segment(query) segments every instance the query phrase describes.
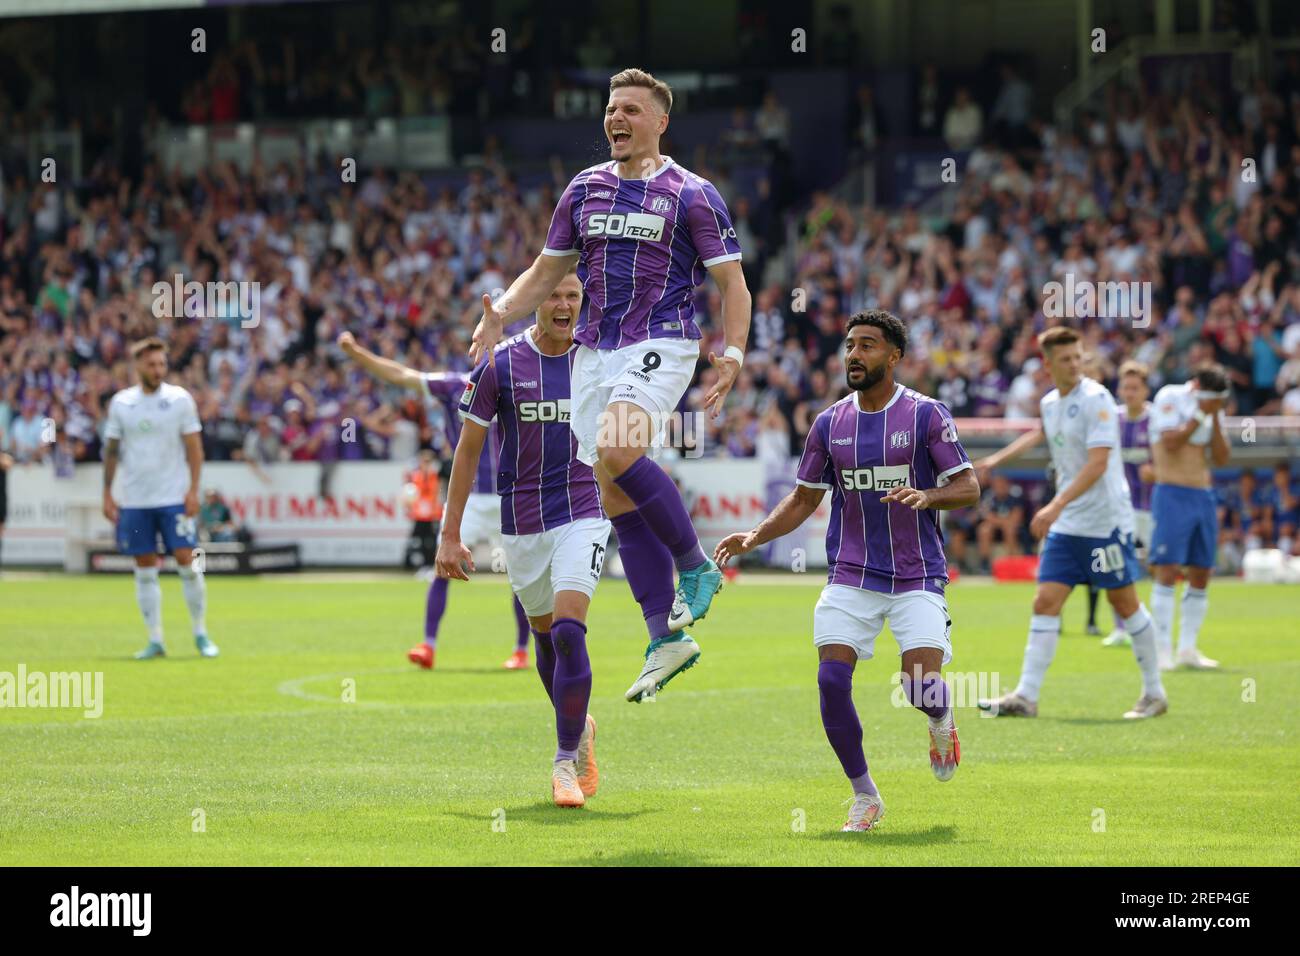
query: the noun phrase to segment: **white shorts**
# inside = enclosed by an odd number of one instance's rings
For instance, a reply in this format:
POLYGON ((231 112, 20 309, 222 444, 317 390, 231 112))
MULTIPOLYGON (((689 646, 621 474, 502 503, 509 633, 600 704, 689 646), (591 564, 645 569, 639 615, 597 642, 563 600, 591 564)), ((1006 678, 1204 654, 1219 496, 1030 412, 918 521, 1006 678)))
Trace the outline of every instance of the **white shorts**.
POLYGON ((499 545, 502 537, 501 530, 501 500, 498 495, 489 493, 472 493, 468 496, 461 523, 461 539, 464 544, 472 549, 479 545, 499 545))
MULTIPOLYGON (((468 497, 462 517, 460 532, 462 543, 473 553, 476 564, 486 566, 492 564, 497 552, 502 546, 502 539, 500 515, 501 500, 498 495, 487 493, 471 493, 468 497)), ((441 545, 442 531, 440 526, 437 544, 441 545)))
POLYGON ((842 644, 856 649, 859 661, 873 658, 875 640, 887 621, 902 653, 915 648, 932 647, 942 649, 944 665, 951 661, 950 621, 944 597, 926 590, 889 594, 841 585, 826 585, 814 610, 814 644, 819 647, 828 644, 842 644))
POLYGON ((1138 545, 1139 557, 1145 560, 1151 543, 1154 526, 1152 511, 1135 510, 1134 514, 1135 520, 1135 531, 1134 536, 1138 545))
POLYGON ((586 464, 595 466, 602 412, 613 402, 629 402, 654 415, 658 428, 651 445, 656 448, 662 441, 663 429, 693 378, 700 353, 699 339, 652 339, 618 349, 594 350, 585 346, 578 346, 571 377, 571 427, 579 445, 577 458, 586 464))
POLYGON ((599 580, 611 524, 606 518, 581 518, 562 526, 538 533, 522 535, 503 535, 506 569, 512 588, 529 617, 539 617, 554 610, 554 595, 560 591, 579 591, 591 597, 599 580))

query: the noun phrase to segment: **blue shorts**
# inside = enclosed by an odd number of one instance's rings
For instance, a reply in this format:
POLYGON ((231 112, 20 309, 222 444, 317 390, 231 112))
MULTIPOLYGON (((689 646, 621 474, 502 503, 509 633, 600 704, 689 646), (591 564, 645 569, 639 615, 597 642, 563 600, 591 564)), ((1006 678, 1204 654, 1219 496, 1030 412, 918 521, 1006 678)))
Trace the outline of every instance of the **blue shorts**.
POLYGON ((132 556, 157 553, 158 539, 160 535, 167 553, 173 553, 179 549, 193 548, 197 545, 195 519, 185 516, 184 504, 155 508, 124 508, 120 510, 116 531, 116 538, 119 552, 132 556))
POLYGON ((1212 490, 1157 483, 1152 493, 1152 514, 1154 530, 1148 553, 1151 564, 1215 568, 1218 531, 1216 499, 1212 490))
POLYGON ((1107 590, 1130 585, 1141 576, 1141 567, 1137 558, 1133 536, 1116 530, 1106 539, 1049 532, 1040 554, 1038 581, 1062 583, 1072 587, 1081 584, 1088 584, 1098 589, 1107 590))

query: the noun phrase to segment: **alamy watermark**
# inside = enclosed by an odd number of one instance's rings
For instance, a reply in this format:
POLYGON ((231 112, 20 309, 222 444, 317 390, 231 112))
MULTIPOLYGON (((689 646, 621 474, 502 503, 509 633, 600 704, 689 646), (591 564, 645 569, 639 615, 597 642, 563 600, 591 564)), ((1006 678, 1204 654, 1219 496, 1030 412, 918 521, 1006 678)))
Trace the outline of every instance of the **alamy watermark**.
POLYGON ((1090 280, 1076 280, 1073 273, 1066 272, 1064 283, 1056 281, 1047 282, 1043 288, 1043 314, 1050 319, 1077 318, 1104 318, 1130 320, 1133 328, 1147 328, 1151 321, 1152 299, 1152 283, 1145 281, 1114 281, 1094 282, 1090 280))
POLYGON ((151 290, 154 297, 152 312, 155 318, 202 318, 224 320, 238 320, 241 328, 256 328, 260 323, 260 281, 210 281, 204 284, 194 280, 186 282, 182 274, 176 273, 171 282, 161 281, 155 282, 151 290))
POLYGON ((649 412, 620 399, 615 395, 608 408, 598 416, 597 447, 636 447, 649 449, 652 459, 664 447, 678 447, 683 458, 694 459, 703 457, 707 428, 705 412, 649 412))
POLYGON ((0 709, 17 708, 82 709, 84 718, 95 719, 101 717, 103 710, 103 672, 58 672, 28 671, 25 664, 19 664, 16 672, 0 671, 0 709))
MULTIPOLYGON (((977 708, 980 699, 993 700, 1001 697, 1000 672, 966 672, 948 671, 941 675, 948 688, 948 704, 952 709, 977 708)), ((936 681, 915 690, 912 695, 921 698, 914 704, 908 689, 903 684, 903 673, 896 671, 889 677, 894 689, 891 693, 891 705, 901 708, 917 706, 928 707, 943 705, 943 692, 940 684, 936 681)), ((994 716, 989 712, 981 710, 981 716, 994 716)))

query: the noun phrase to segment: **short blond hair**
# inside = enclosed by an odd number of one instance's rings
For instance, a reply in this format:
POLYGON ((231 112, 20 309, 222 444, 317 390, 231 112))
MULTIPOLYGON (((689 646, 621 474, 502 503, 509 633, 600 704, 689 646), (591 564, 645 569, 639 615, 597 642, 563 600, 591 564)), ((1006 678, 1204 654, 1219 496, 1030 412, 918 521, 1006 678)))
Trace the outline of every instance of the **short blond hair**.
POLYGON ((1132 375, 1138 376, 1144 383, 1148 380, 1150 373, 1149 367, 1145 364, 1137 360, 1131 359, 1122 363, 1119 369, 1118 374, 1121 379, 1127 376, 1132 375))
POLYGON ((656 78, 652 74, 637 68, 628 68, 614 75, 610 79, 609 88, 611 93, 617 89, 631 87, 640 87, 650 89, 656 101, 666 115, 670 113, 673 101, 673 94, 668 84, 656 78))

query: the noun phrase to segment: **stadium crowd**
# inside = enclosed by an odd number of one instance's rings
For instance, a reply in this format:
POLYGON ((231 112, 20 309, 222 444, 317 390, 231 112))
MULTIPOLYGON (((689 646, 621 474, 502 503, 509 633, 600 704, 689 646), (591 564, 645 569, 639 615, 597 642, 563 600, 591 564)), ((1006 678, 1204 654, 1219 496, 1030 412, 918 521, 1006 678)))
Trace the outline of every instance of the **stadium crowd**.
MULTIPOLYGON (((1101 378, 1112 386, 1120 362, 1135 357, 1152 369, 1150 387, 1185 380, 1194 364, 1210 358, 1226 367, 1233 386, 1229 414, 1300 414, 1300 67, 1292 57, 1278 82, 1236 95, 1203 79, 1174 96, 1110 89, 1105 109, 1087 113, 1075 129, 1057 129, 1029 109, 1024 82, 1010 69, 986 115, 964 88, 923 98, 960 163, 945 212, 854 206, 820 191, 795 207, 777 204, 766 181, 744 190, 702 149, 686 161, 715 183, 729 204, 756 299, 747 361, 721 421, 707 422, 694 453, 785 460, 798 454, 815 414, 845 393, 839 349, 848 314, 883 307, 904 318, 912 338, 897 379, 944 400, 958 417, 1031 418, 1050 382, 1035 354, 1034 334, 1059 318, 1043 314, 1049 282, 1148 283, 1153 295, 1124 298, 1122 314, 1078 321, 1101 378), (795 242, 782 245, 793 215, 795 242)), ((157 333, 169 342, 173 379, 195 394, 209 460, 245 459, 256 469, 276 461, 413 460, 422 446, 450 455, 436 408, 385 389, 343 363, 333 340, 346 328, 376 352, 420 368, 465 369, 468 338, 482 293, 504 288, 540 250, 557 196, 574 171, 553 163, 550 177, 525 189, 500 161, 469 170, 456 186, 432 186, 415 174, 363 169, 356 184, 340 182, 338 166, 321 158, 298 165, 215 166, 187 179, 149 163, 135 180, 103 161, 76 187, 39 182, 7 169, 0 199, 0 446, 20 464, 51 459, 58 474, 98 458, 103 416, 110 395, 133 380, 126 350, 133 339, 157 333), (160 315, 154 284, 233 279, 260 284, 256 319, 233 308, 200 320, 160 315)), ((788 107, 770 98, 721 134, 720 147, 748 133, 779 150, 788 107)), ((1282 535, 1282 522, 1245 513, 1257 489, 1225 491, 1225 533, 1282 535)), ((722 349, 717 293, 706 283, 696 301, 705 334, 700 353, 722 349)), ((852 120, 857 146, 868 156, 881 134, 868 87, 852 120)), ((714 373, 704 361, 685 404, 698 411, 714 373)), ((1007 517, 1011 489, 997 483, 986 492, 990 514, 1007 517)))

